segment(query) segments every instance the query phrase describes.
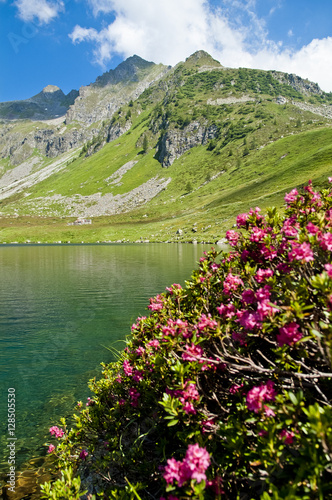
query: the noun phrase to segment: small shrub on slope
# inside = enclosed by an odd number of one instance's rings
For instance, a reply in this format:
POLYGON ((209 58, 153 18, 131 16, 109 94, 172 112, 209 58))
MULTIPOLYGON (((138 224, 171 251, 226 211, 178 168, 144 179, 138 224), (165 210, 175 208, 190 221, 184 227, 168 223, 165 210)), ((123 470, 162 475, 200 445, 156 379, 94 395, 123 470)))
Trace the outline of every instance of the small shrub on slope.
POLYGON ((257 208, 237 217, 238 231, 228 231, 226 236, 233 249, 229 254, 219 254, 213 249, 203 257, 185 288, 175 284, 149 301, 150 316, 139 318, 132 328, 132 338, 117 362, 104 367, 102 380, 89 382, 94 396, 76 418, 76 427, 60 436, 56 451, 64 467, 77 462, 83 483, 88 474, 94 478, 96 492, 104 491, 104 498, 209 499, 332 499, 332 372, 331 361, 332 325, 332 200, 330 188, 315 193, 310 182, 300 194, 295 189, 285 196, 286 206, 285 216, 281 217, 275 209, 270 209, 264 217, 257 208))

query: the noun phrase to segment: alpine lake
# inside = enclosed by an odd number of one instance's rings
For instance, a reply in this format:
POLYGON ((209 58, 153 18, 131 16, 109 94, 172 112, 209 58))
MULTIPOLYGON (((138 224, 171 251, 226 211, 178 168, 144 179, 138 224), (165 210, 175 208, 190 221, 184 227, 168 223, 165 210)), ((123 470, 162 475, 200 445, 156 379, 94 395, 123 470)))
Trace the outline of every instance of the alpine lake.
POLYGON ((138 316, 148 315, 149 298, 165 291, 165 287, 177 282, 183 286, 190 277, 204 251, 212 247, 207 244, 181 244, 143 243, 139 244, 21 245, 0 245, 0 344, 0 498, 6 498, 6 484, 8 477, 10 449, 14 450, 17 492, 10 499, 34 498, 36 476, 41 477, 43 482, 51 477, 51 463, 47 451, 51 438, 48 428, 59 424, 60 417, 71 418, 77 401, 85 402, 90 393, 87 380, 100 376, 102 368, 99 363, 115 361, 117 353, 125 347, 124 340, 130 336, 131 326, 138 316), (15 394, 15 407, 8 416, 8 394, 15 394), (15 428, 9 425, 9 418, 15 418, 15 428))

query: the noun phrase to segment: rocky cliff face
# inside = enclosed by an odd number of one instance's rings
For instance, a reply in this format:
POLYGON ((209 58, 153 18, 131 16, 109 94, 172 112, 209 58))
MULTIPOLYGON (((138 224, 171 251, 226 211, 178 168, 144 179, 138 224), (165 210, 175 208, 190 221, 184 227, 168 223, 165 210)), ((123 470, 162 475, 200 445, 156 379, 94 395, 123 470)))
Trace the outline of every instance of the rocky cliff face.
POLYGON ((277 79, 280 83, 284 83, 289 85, 296 90, 302 94, 306 96, 315 95, 322 95, 323 91, 320 88, 317 83, 314 83, 308 80, 303 79, 295 74, 289 74, 276 71, 271 71, 273 77, 277 79))
POLYGON ((194 121, 182 130, 178 129, 169 129, 161 138, 157 150, 157 155, 159 160, 163 167, 169 167, 177 159, 190 149, 199 145, 204 145, 217 136, 218 132, 218 127, 214 125, 203 124, 197 121, 194 121))
POLYGON ((86 129, 79 127, 68 128, 63 122, 60 126, 52 127, 48 125, 43 128, 36 126, 31 127, 29 131, 15 131, 14 125, 6 125, 0 132, 0 158, 5 158, 10 157, 11 164, 15 166, 27 160, 36 150, 43 155, 50 158, 54 158, 63 153, 80 146, 85 142, 92 139, 93 135, 98 133, 98 129, 86 129))

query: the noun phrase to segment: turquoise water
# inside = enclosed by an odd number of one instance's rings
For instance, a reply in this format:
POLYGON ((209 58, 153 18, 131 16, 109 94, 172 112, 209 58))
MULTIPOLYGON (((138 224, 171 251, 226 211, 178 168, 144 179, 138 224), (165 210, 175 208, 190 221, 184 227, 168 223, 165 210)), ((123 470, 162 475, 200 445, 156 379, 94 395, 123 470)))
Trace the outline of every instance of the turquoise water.
POLYGON ((108 362, 114 359, 107 347, 124 348, 123 339, 130 334, 130 326, 138 316, 147 314, 148 298, 161 292, 173 282, 184 284, 184 280, 189 278, 199 258, 209 246, 181 244, 117 244, 109 245, 28 245, 0 246, 0 436, 0 471, 8 468, 7 457, 7 401, 8 387, 16 390, 16 458, 18 467, 29 458, 46 454, 49 427, 58 423, 61 416, 71 416, 76 401, 83 400, 89 395, 87 381, 100 373, 100 361, 108 362))

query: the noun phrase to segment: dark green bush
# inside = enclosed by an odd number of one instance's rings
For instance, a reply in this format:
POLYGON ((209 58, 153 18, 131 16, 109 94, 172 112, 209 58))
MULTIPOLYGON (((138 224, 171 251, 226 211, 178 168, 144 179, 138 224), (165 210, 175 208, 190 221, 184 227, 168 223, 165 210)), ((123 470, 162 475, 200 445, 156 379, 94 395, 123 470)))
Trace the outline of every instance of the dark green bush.
MULTIPOLYGON (((295 189, 285 196, 286 206, 285 216, 281 217, 274 208, 263 217, 258 208, 237 217, 238 231, 232 230, 225 233, 233 251, 220 254, 213 250, 200 259, 199 266, 183 289, 177 283, 149 301, 150 316, 137 319, 132 328, 132 336, 117 362, 104 366, 103 379, 89 382, 94 395, 85 408, 80 402, 73 430, 50 428, 60 442, 55 451, 63 468, 73 463, 84 482, 88 473, 105 498, 205 499, 324 500, 332 498, 332 325, 332 200, 330 188, 315 193, 310 182, 299 194, 295 189)), ((67 498, 58 484, 46 498, 67 498)))

